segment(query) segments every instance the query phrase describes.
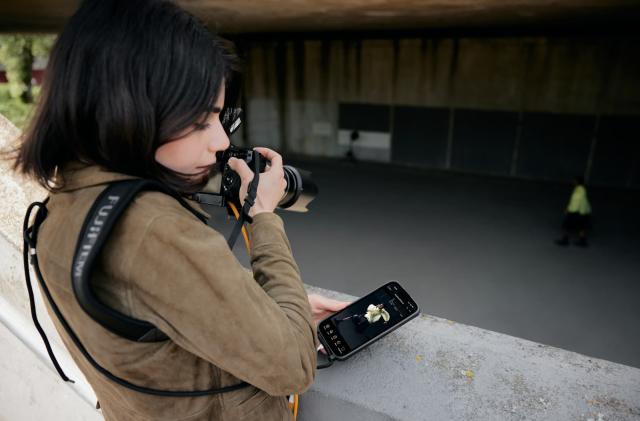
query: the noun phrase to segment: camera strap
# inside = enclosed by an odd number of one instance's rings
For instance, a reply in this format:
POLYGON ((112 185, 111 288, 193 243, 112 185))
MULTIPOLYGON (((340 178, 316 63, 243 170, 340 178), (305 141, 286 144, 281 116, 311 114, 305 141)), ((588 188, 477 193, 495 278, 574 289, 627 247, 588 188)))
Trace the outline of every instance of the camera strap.
POLYGON ((236 241, 240 233, 245 221, 251 223, 253 221, 249 214, 250 208, 254 205, 257 194, 257 190, 260 176, 260 164, 261 156, 258 152, 253 155, 253 169, 254 176, 247 188, 247 193, 238 219, 228 240, 229 249, 233 249, 236 241))
MULTIPOLYGON (((90 277, 93 264, 107 240, 118 219, 139 192, 146 190, 158 191, 171 195, 184 207, 206 224, 206 219, 195 211, 178 193, 157 182, 149 180, 134 179, 115 182, 109 185, 98 197, 92 206, 81 230, 72 265, 71 281, 76 298, 83 309, 93 319, 111 332, 130 340, 140 342, 155 342, 167 340, 168 336, 150 323, 127 316, 107 306, 96 298, 90 286, 90 277)), ((36 248, 38 231, 47 214, 46 201, 32 203, 27 210, 23 224, 24 241, 23 246, 23 259, 26 283, 29 296, 32 319, 43 340, 48 353, 56 369, 64 381, 73 382, 64 373, 57 361, 44 331, 38 321, 29 269, 30 261, 42 290, 54 313, 72 341, 87 360, 96 370, 119 385, 138 392, 157 396, 176 397, 195 397, 222 393, 236 390, 249 385, 245 382, 223 388, 189 391, 171 391, 149 388, 133 384, 113 374, 96 362, 83 345, 56 304, 44 280, 39 267, 36 248), (32 210, 38 208, 33 224, 29 226, 32 210)))

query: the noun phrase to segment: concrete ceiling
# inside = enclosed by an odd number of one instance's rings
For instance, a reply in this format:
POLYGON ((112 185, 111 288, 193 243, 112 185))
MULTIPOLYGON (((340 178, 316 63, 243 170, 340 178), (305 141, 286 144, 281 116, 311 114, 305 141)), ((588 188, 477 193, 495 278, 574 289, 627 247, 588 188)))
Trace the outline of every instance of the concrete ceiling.
MULTIPOLYGON (((180 0, 176 1, 222 33, 296 32, 355 31, 452 29, 457 30, 490 28, 539 28, 588 27, 595 30, 606 27, 633 26, 640 21, 640 0, 180 0)), ((79 0, 0 0, 0 30, 5 32, 12 31, 45 31, 58 30, 77 7, 79 0)))

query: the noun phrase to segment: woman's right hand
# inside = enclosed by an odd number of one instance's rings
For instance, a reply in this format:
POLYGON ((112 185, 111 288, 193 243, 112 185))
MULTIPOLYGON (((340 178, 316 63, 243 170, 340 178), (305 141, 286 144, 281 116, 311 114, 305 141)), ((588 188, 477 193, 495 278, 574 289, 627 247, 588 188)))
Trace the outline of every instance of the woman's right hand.
MULTIPOLYGON (((262 147, 255 147, 254 151, 259 152, 265 160, 271 161, 264 172, 260 174, 255 203, 249 210, 249 216, 252 217, 260 213, 269 212, 273 212, 284 195, 286 184, 283 167, 282 157, 277 153, 270 149, 262 147)), ((241 184, 239 195, 241 204, 243 204, 246 196, 249 183, 253 180, 254 174, 245 161, 235 158, 231 158, 228 163, 230 168, 240 176, 241 184)))

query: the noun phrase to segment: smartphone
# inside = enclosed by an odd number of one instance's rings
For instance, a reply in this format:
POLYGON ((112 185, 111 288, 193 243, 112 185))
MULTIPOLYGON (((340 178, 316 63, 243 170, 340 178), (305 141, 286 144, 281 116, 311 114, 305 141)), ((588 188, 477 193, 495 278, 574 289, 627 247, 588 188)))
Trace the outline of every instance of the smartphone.
POLYGON ((391 281, 319 323, 318 328, 318 336, 330 357, 341 360, 345 360, 372 343, 419 315, 420 311, 416 303, 397 281, 391 281))

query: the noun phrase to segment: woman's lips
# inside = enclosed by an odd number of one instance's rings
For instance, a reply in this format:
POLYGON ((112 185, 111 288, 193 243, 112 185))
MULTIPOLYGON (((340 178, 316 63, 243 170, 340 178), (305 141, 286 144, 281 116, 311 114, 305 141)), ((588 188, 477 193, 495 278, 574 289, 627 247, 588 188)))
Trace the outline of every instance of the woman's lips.
POLYGON ((191 175, 194 176, 206 176, 211 173, 212 169, 212 166, 198 166, 200 167, 195 167, 195 172, 191 175))
POLYGON ((213 167, 214 165, 215 167, 215 162, 207 165, 206 165, 195 167, 198 169, 209 169, 213 167))

